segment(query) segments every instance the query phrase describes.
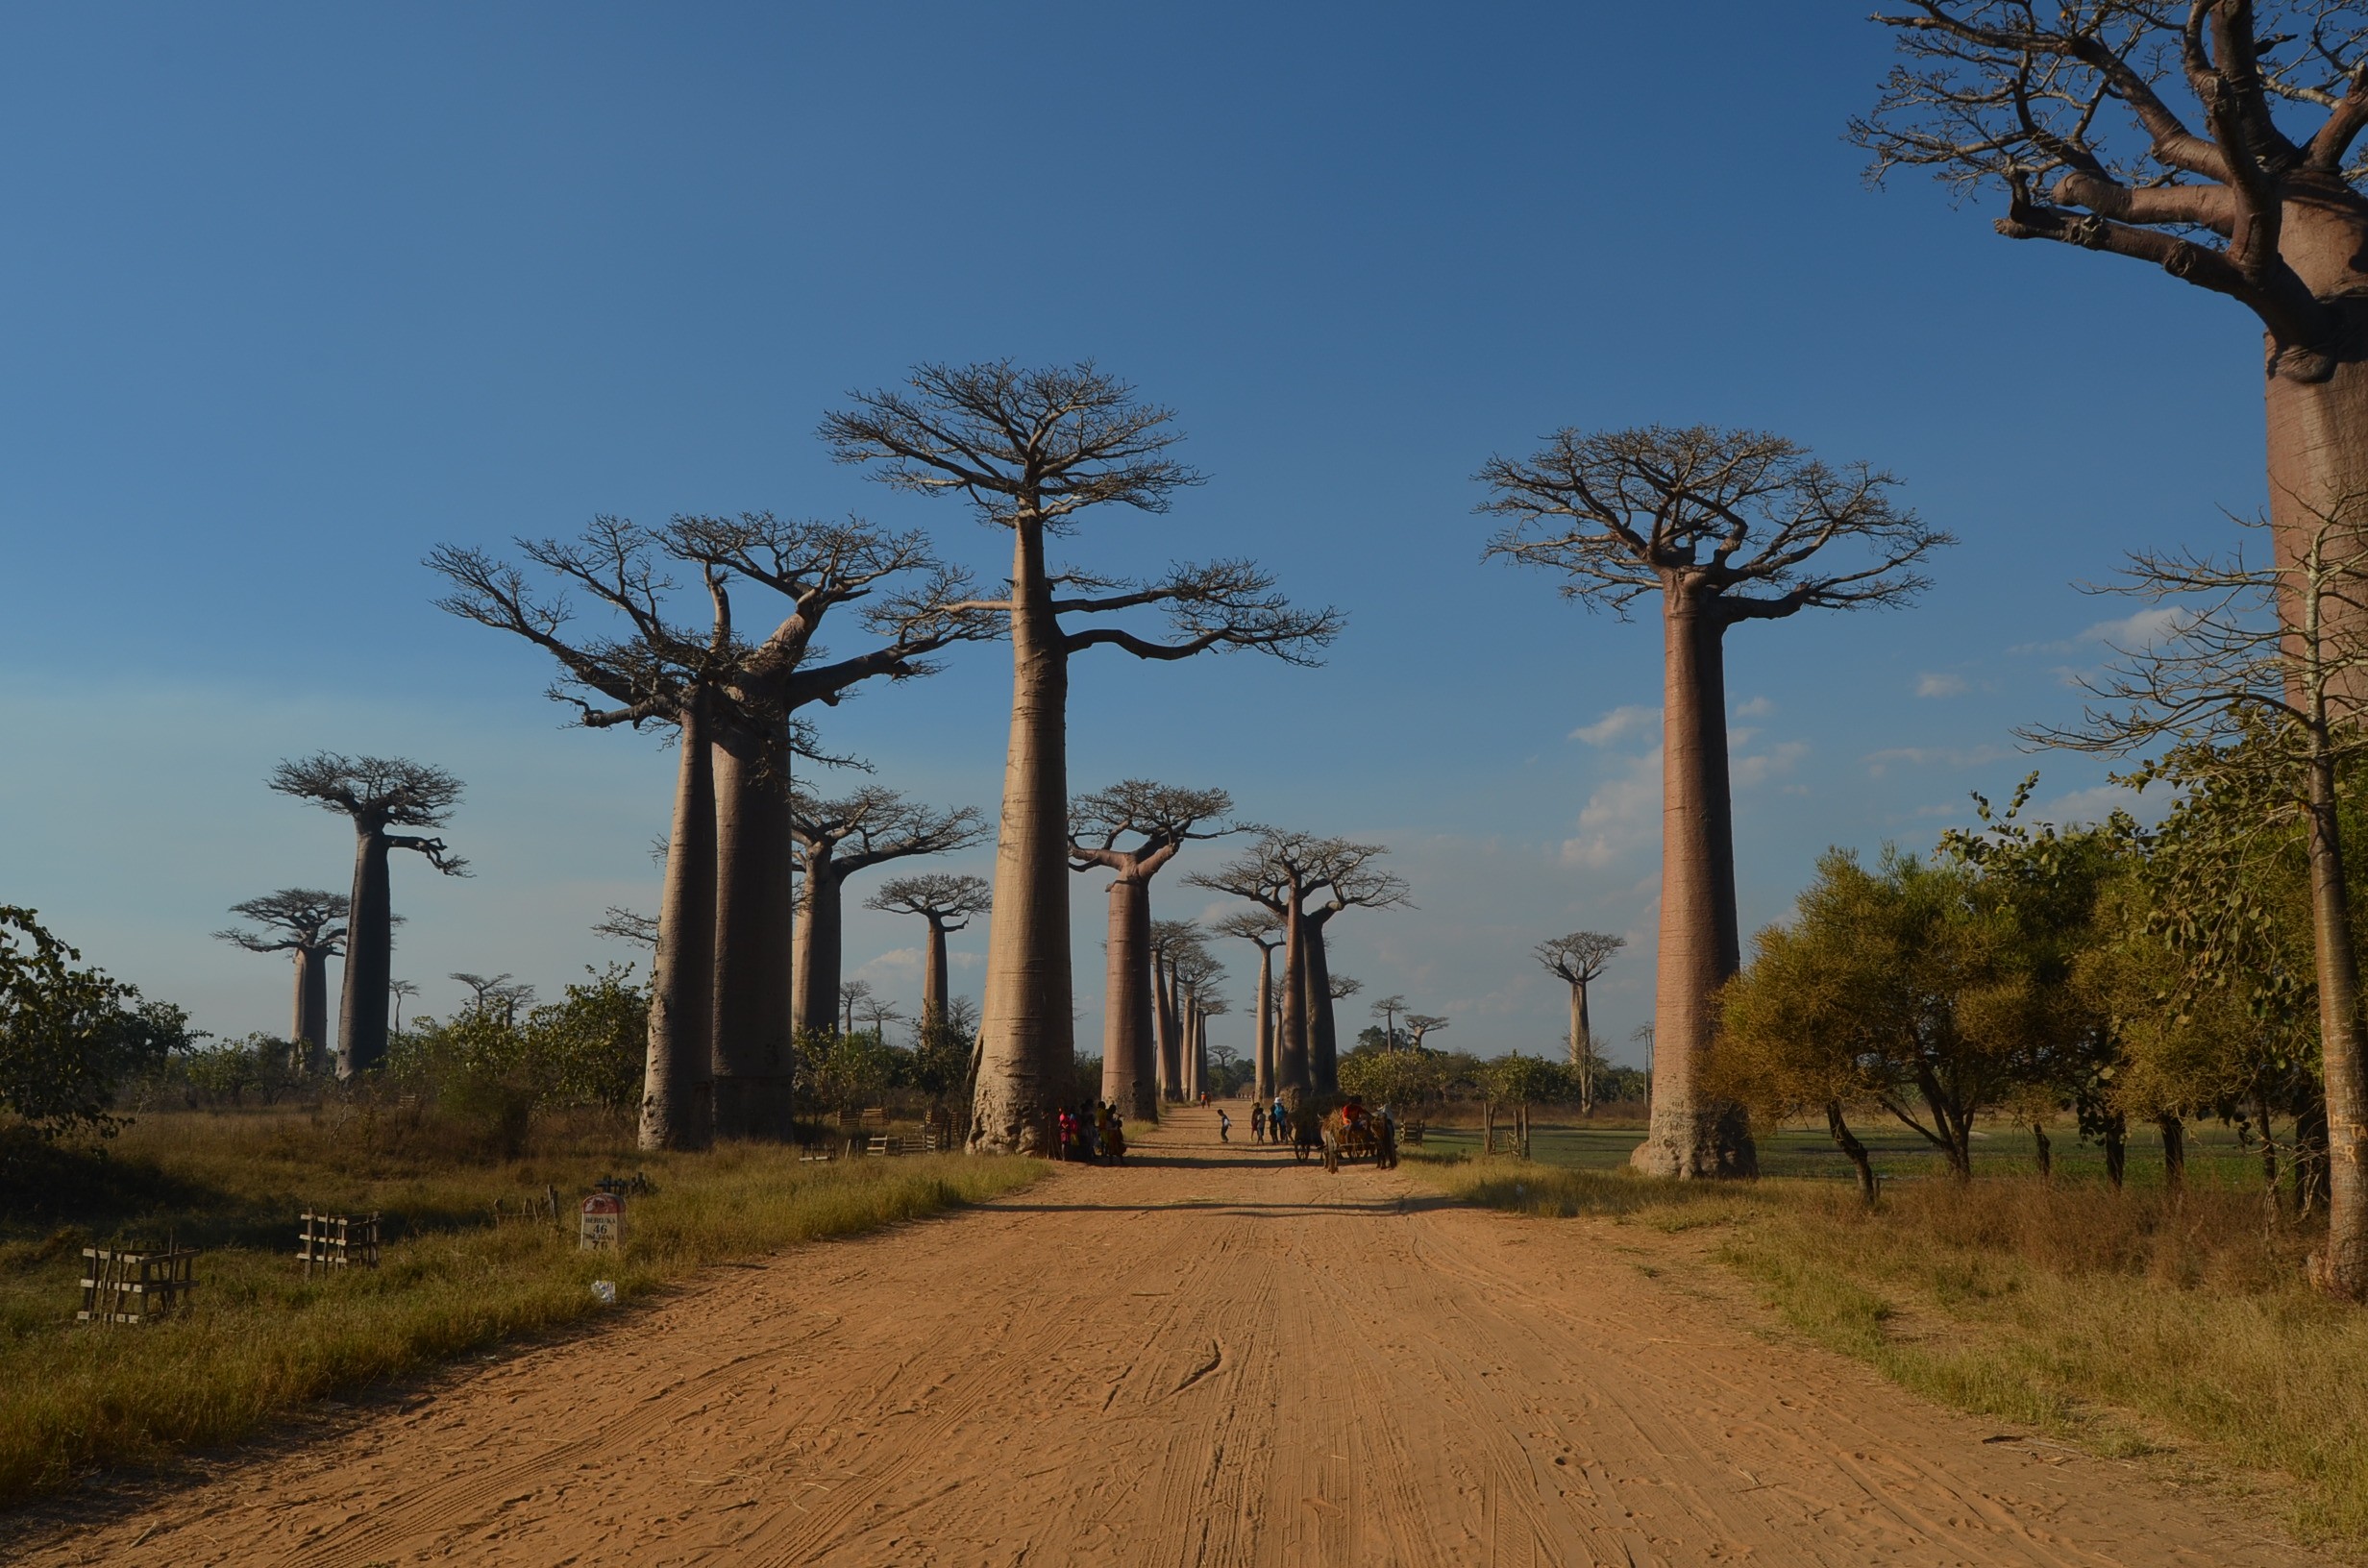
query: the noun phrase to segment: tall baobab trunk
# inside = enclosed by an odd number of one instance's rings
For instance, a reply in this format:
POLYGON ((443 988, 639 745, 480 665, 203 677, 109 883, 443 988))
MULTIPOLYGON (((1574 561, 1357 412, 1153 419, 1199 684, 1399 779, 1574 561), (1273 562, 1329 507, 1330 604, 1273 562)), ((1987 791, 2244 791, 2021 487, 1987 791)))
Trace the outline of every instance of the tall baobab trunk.
POLYGON ((1571 1060, 1578 1072, 1583 1115, 1591 1113, 1594 1091, 1594 1065, 1586 983, 1570 984, 1570 1002, 1571 1060))
POLYGON ((1632 1164, 1648 1173, 1685 1178, 1756 1175, 1756 1152, 1739 1108, 1713 1100, 1701 1088, 1713 1037, 1715 991, 1739 968, 1739 936, 1733 875, 1731 804, 1723 673, 1723 619, 1714 603, 1702 603, 1675 582, 1664 587, 1665 664, 1664 862, 1655 1023, 1655 1064, 1648 1137, 1632 1155, 1632 1164))
POLYGON ((1286 1092, 1287 1104, 1296 1113, 1298 1093, 1311 1089, 1306 972, 1306 933, 1295 908, 1295 893, 1292 912, 1284 916, 1285 962, 1280 1002, 1280 1038, 1277 1043, 1276 1087, 1286 1092))
POLYGON ((299 1060, 291 1065, 300 1070, 314 1070, 328 1042, 327 956, 321 947, 306 944, 295 948, 292 1039, 299 1060))
POLYGON ((1330 1094, 1338 1090, 1337 1036, 1324 930, 1333 910, 1320 908, 1300 918, 1306 931, 1302 944, 1302 966, 1308 1022, 1308 1073, 1310 1086, 1320 1093, 1330 1094))
POLYGON ((1196 1002, 1196 1019, 1194 1035, 1194 1055, 1193 1073, 1196 1098, 1210 1091, 1210 1081, 1208 1073, 1207 1015, 1199 1010, 1196 1002))
POLYGON ((1157 1119, 1157 1096, 1151 972, 1148 883, 1122 874, 1110 884, 1102 1099, 1136 1120, 1157 1119))
MULTIPOLYGON (((2307 384, 2272 372, 2265 379, 2266 451, 2271 517, 2282 561, 2290 561, 2306 550, 2330 521, 2357 526, 2368 503, 2368 361, 2360 354, 2368 344, 2368 303, 2353 297, 2322 302, 2348 319, 2340 339, 2350 347, 2327 380, 2307 384)), ((2362 611, 2339 600, 2330 605, 2330 619, 2355 622, 2342 629, 2356 641, 2368 630, 2355 623, 2362 611)), ((2354 704, 2362 699, 2360 673, 2339 674, 2330 684, 2354 704)), ((2359 254, 2362 234, 2348 223, 2337 236, 2344 261, 2359 254)), ((2347 264, 2338 268, 2354 289, 2365 280, 2347 264)), ((2291 603, 2285 624, 2296 624, 2291 603)))
POLYGON ((843 878, 837 868, 822 857, 809 855, 804 872, 795 933, 795 1022, 798 1036, 830 1036, 839 1026, 841 968, 843 961, 841 893, 843 878))
POLYGON ((949 992, 949 968, 946 926, 942 919, 927 919, 928 943, 925 965, 922 1021, 925 1030, 941 1026, 947 1017, 947 999, 949 992))
POLYGON ((1154 954, 1152 977, 1156 1035, 1157 1071, 1156 1092, 1163 1099, 1180 1101, 1183 1097, 1181 1076, 1181 1056, 1178 1041, 1179 1025, 1176 992, 1167 953, 1154 954))
POLYGON ((1013 701, 991 919, 980 1066, 969 1143, 974 1151, 1040 1154, 1048 1151, 1048 1118, 1058 1097, 1057 1086, 1073 1059, 1067 856, 1066 651, 1045 574, 1042 522, 1026 516, 1016 521, 1010 626, 1014 659, 1013 701))
POLYGON ((363 826, 358 833, 356 864, 349 906, 347 950, 342 991, 336 1071, 339 1079, 349 1079, 382 1066, 387 1050, 391 971, 391 909, 387 838, 383 826, 363 826))
POLYGON ((1261 943, 1259 970, 1256 992, 1256 1033, 1254 1075, 1254 1091, 1258 1101, 1270 1100, 1274 1090, 1274 1032, 1271 1015, 1271 964, 1273 948, 1261 943))
POLYGON ((788 749, 778 739, 727 732, 713 744, 716 849, 713 1032, 715 1130, 719 1136, 778 1138, 787 1136, 792 1061, 790 971, 781 960, 792 941, 788 749))
POLYGON ((659 918, 659 938, 654 968, 639 1141, 643 1149, 699 1149, 712 1142, 714 1119, 712 1073, 716 881, 714 780, 703 693, 686 702, 680 723, 678 775, 659 918))
POLYGON ((2325 1089, 2329 1234, 2326 1253, 2312 1264, 2319 1287, 2348 1300, 2368 1299, 2368 1084, 2362 1083, 2360 984, 2351 908, 2344 879, 2333 764, 2322 747, 2309 766, 2308 845, 2325 1089))

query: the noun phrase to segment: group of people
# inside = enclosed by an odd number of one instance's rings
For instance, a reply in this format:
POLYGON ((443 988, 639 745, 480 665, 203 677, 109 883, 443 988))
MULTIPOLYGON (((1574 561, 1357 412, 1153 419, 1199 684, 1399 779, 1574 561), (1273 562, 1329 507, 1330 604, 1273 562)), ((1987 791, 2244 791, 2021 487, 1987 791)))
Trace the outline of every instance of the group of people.
POLYGON ((1054 1154, 1056 1159, 1122 1165, 1127 1148, 1122 1119, 1114 1105, 1104 1102, 1086 1107, 1060 1107, 1055 1114, 1056 1144, 1054 1154))
POLYGON ((1279 1094, 1272 1100, 1270 1109, 1265 1104, 1254 1104, 1251 1116, 1253 1142, 1283 1143, 1290 1136, 1291 1115, 1283 1098, 1279 1094))

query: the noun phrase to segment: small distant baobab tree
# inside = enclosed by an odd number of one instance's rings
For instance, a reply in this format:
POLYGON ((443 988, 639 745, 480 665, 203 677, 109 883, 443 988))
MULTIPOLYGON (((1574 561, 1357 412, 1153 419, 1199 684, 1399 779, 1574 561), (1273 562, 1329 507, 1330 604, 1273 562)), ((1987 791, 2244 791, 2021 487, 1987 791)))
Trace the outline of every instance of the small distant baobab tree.
POLYGON ((1259 968, 1256 995, 1256 1020, 1254 1088, 1258 1097, 1265 1100, 1274 1092, 1277 1019, 1275 1015, 1272 956, 1283 944, 1281 918, 1269 909, 1255 907, 1228 914, 1214 924, 1216 934, 1249 941, 1259 951, 1259 968))
POLYGON ((461 780, 439 769, 407 760, 324 753, 280 764, 267 780, 270 788, 350 818, 358 837, 353 889, 348 901, 346 951, 337 1042, 337 1074, 341 1079, 375 1070, 384 1062, 388 1039, 393 916, 389 883, 389 852, 398 849, 418 853, 445 876, 465 876, 467 862, 450 854, 442 839, 391 831, 403 827, 439 827, 447 822, 462 793, 461 780))
POLYGON ((215 937, 252 952, 291 952, 294 957, 294 992, 290 1039, 296 1045, 300 1060, 288 1064, 293 1071, 312 1070, 329 1044, 326 964, 343 952, 348 897, 320 890, 287 889, 232 906, 230 911, 266 928, 261 934, 234 927, 215 932, 215 937))
POLYGON ((1150 932, 1149 884, 1153 878, 1191 840, 1212 838, 1240 830, 1228 821, 1233 801, 1225 791, 1185 789, 1131 778, 1105 790, 1076 797, 1070 807, 1069 852, 1075 870, 1105 869, 1115 873, 1109 888, 1102 1099, 1139 1119, 1157 1119, 1158 1104, 1150 932))
POLYGON ((1177 566, 1154 581, 1132 581, 1049 563, 1048 539, 1074 531, 1088 509, 1112 504, 1157 516, 1201 477, 1170 454, 1178 438, 1171 410, 1140 401, 1131 387, 1088 364, 1028 371, 1002 362, 918 366, 903 388, 854 395, 853 407, 827 415, 820 433, 841 461, 873 464, 891 486, 925 495, 961 494, 984 522, 1012 533, 1012 567, 1004 598, 965 604, 1006 616, 1014 660, 1014 686, 971 1147, 983 1151, 1044 1152, 1051 1112, 1073 1062, 1073 1001, 1068 901, 1066 723, 1070 658, 1093 647, 1113 646, 1140 659, 1179 660, 1211 650, 1249 649, 1303 664, 1335 635, 1341 620, 1332 610, 1297 611, 1275 590, 1272 577, 1246 560, 1177 566), (1147 637, 1107 618, 1134 610, 1165 613, 1172 640, 1147 637))
POLYGON ((888 880, 867 901, 866 907, 876 911, 920 916, 927 926, 927 940, 925 959, 921 1024, 925 1032, 946 1026, 949 991, 948 935, 966 929, 972 919, 986 913, 991 903, 991 888, 982 877, 955 873, 926 873, 888 880))
POLYGON ((510 973, 485 976, 464 971, 454 971, 448 977, 468 987, 473 995, 468 1011, 477 1017, 490 1017, 498 1014, 505 1024, 514 1023, 519 1007, 531 1005, 536 993, 532 984, 514 982, 510 973))
POLYGON ((1384 1050, 1395 1051, 1398 1044, 1396 1017, 1407 1010, 1406 997, 1394 993, 1376 1000, 1369 1006, 1369 1015, 1382 1021, 1384 1050))
POLYGON ((1189 1104, 1207 1089, 1206 1022, 1210 1007, 1221 1005, 1215 990, 1224 975, 1223 965, 1199 942, 1177 947, 1169 962, 1174 984, 1178 1016, 1179 1079, 1177 1096, 1189 1104))
POLYGON ((1592 1047, 1588 1000, 1589 986, 1602 973, 1610 959, 1627 944, 1625 937, 1604 933, 1581 931, 1551 939, 1533 949, 1536 957, 1548 971, 1566 983, 1569 990, 1569 1061, 1578 1073, 1583 1112, 1591 1111, 1594 1095, 1594 1065, 1599 1057, 1592 1047))
POLYGON ((965 807, 941 812, 908 800, 893 790, 870 785, 843 798, 822 800, 802 791, 792 791, 789 824, 801 879, 795 954, 796 1028, 799 1035, 828 1035, 839 1014, 843 951, 841 893, 849 876, 892 860, 948 853, 976 845, 985 835, 984 820, 975 809, 965 807))
POLYGON ((1914 567, 1951 538, 1892 502, 1893 477, 1860 464, 1836 470, 1787 439, 1755 431, 1655 428, 1598 432, 1563 429, 1528 459, 1491 458, 1478 476, 1492 493, 1479 510, 1507 520, 1487 553, 1565 575, 1564 596, 1622 616, 1644 595, 1659 596, 1665 646, 1663 894, 1657 985, 1662 1061, 1647 1138, 1632 1158, 1641 1170, 1685 1178, 1755 1174, 1756 1157, 1742 1111, 1698 1089, 1713 1039, 1716 990, 1739 968, 1724 672, 1724 636, 1739 623, 1783 619, 1810 608, 1863 609, 1904 604, 1929 584, 1914 567))
POLYGON ((1183 1019, 1177 975, 1180 968, 1204 955, 1205 931, 1193 921, 1153 920, 1149 929, 1157 1055, 1156 1090, 1172 1101, 1185 1098, 1183 1019))
MULTIPOLYGON (((2006 199, 1995 231, 2012 240, 2039 239, 2136 261, 2248 308, 2262 329, 2270 515, 2282 548, 2295 554, 2321 520, 2368 488, 2368 168, 2355 145, 2368 119, 2368 24, 2353 0, 2303 0, 2262 8, 2244 0, 2193 0, 2183 5, 2125 0, 1917 0, 1873 17, 1894 31, 1900 54, 1871 114, 1851 124, 1852 138, 1873 155, 1876 177, 1897 167, 1926 168, 1958 194, 1991 191, 2006 199)), ((2347 602, 2337 613, 2354 632, 2368 626, 2368 607, 2347 602)))
POLYGON ((421 992, 416 984, 406 980, 396 979, 389 982, 388 989, 392 1004, 392 1032, 397 1035, 401 1034, 401 1015, 404 1002, 408 999, 416 998, 421 992))

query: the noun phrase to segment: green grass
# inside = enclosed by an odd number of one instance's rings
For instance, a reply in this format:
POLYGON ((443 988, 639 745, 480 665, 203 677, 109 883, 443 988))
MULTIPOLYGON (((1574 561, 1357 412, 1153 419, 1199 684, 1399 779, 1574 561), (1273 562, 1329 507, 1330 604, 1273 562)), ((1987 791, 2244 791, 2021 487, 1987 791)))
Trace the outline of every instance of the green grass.
POLYGON ((737 1145, 696 1156, 639 1156, 599 1131, 554 1140, 554 1152, 511 1164, 479 1164, 433 1127, 391 1128, 295 1115, 144 1116, 101 1162, 62 1163, 34 1201, 12 1201, 0 1225, 0 1507, 62 1488, 94 1467, 157 1461, 181 1448, 229 1442, 304 1403, 414 1374, 463 1354, 577 1322, 600 1311, 590 1282, 611 1278, 626 1301, 710 1264, 872 1229, 1009 1191, 1042 1172, 1035 1161, 950 1157, 803 1164, 778 1145, 737 1145), (165 1233, 206 1248, 189 1310, 165 1322, 138 1327, 76 1324, 83 1244, 160 1239, 165 1233), (497 1196, 511 1206, 554 1184, 571 1206, 601 1173, 645 1171, 657 1190, 631 1200, 629 1243, 624 1255, 583 1253, 550 1224, 493 1223, 497 1196), (297 1213, 304 1207, 384 1213, 389 1237, 382 1267, 305 1282, 292 1256, 297 1213))
POLYGON ((1788 1326, 1943 1404, 2065 1437, 2114 1457, 2165 1448, 2196 1450, 2228 1481, 2264 1474, 2287 1520, 2305 1540, 2368 1547, 2368 1311, 2326 1301, 2304 1284, 2302 1259, 2317 1237, 2287 1228, 2266 1233, 2256 1194, 2202 1184, 2175 1202, 2158 1188, 2114 1194, 2099 1182, 2016 1178, 1900 1183, 1870 1212, 1838 1183, 1792 1179, 1736 1185, 1665 1183, 1618 1171, 1435 1156, 1409 1168, 1468 1201, 1543 1217, 1590 1216, 1661 1233, 1709 1229, 1714 1258, 1751 1281, 1788 1326))

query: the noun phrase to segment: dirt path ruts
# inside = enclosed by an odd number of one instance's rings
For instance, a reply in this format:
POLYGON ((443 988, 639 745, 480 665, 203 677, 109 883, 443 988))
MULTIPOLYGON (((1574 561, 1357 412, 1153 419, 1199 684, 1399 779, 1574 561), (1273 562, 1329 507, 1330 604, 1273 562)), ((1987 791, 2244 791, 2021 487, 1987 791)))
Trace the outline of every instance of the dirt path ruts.
POLYGON ((1400 1175, 1295 1167, 1269 1150, 1212 1142, 1213 1114, 1186 1111, 1143 1143, 1144 1164, 1121 1172, 1078 1167, 980 1211, 801 1251, 684 1292, 617 1331, 523 1353, 407 1410, 158 1500, 128 1518, 28 1552, 27 1563, 158 1562, 352 1568, 382 1564, 1670 1564, 2287 1565, 2312 1560, 2101 1461, 2048 1462, 1821 1353, 1764 1343, 1736 1313, 1642 1276, 1588 1232, 1444 1205, 1400 1175))

